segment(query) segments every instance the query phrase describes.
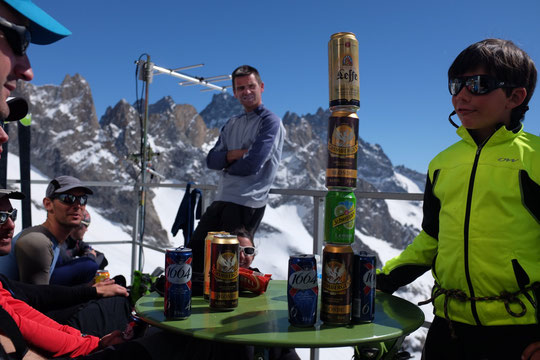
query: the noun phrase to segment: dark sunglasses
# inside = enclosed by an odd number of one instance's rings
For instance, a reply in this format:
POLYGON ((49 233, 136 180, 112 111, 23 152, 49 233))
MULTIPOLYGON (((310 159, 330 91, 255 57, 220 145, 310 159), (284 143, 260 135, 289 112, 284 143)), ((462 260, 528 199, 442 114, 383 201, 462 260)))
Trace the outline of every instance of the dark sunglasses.
POLYGON ((239 248, 244 254, 248 256, 252 256, 256 255, 257 252, 255 247, 251 246, 239 246, 239 248))
POLYGON ((10 218, 11 218, 13 222, 15 222, 17 218, 17 209, 13 209, 11 212, 7 211, 0 211, 0 225, 2 225, 6 223, 9 217, 10 218))
POLYGON ((29 30, 24 26, 14 24, 1 17, 0 18, 0 29, 3 33, 14 54, 20 56, 24 56, 27 49, 31 41, 31 35, 29 30))
POLYGON ((59 199, 63 203, 71 205, 78 201, 81 206, 83 206, 87 204, 88 199, 87 195, 76 196, 71 194, 58 194, 60 195, 55 195, 54 199, 55 198, 59 199))
POLYGON ((514 86, 498 80, 490 75, 475 75, 471 76, 466 76, 451 78, 449 80, 448 86, 450 94, 454 96, 458 94, 465 86, 469 92, 474 95, 482 95, 487 94, 492 91, 499 88, 512 88, 516 86, 514 86))

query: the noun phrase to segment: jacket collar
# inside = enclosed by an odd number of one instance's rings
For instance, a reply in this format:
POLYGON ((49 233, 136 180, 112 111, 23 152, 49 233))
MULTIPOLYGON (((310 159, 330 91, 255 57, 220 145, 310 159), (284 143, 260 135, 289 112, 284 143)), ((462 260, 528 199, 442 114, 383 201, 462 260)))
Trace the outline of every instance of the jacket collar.
MULTIPOLYGON (((521 122, 517 127, 511 130, 507 130, 506 126, 502 126, 484 142, 483 146, 489 146, 511 141, 518 136, 524 131, 521 122)), ((478 146, 466 128, 461 125, 455 132, 466 142, 478 148, 478 146)))

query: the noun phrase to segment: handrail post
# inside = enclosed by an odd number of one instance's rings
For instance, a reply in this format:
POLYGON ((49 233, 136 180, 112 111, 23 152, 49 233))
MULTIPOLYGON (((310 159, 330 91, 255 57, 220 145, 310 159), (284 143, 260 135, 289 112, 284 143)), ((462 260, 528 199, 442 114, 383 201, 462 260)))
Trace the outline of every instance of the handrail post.
MULTIPOLYGON (((132 234, 132 247, 131 270, 131 284, 133 284, 134 270, 136 269, 137 257, 137 248, 138 242, 137 242, 139 231, 139 217, 140 205, 138 202, 138 204, 135 211, 135 216, 132 234)), ((135 184, 134 191, 137 195, 138 193, 137 184, 136 186, 135 184)))
MULTIPOLYGON (((324 213, 325 197, 319 196, 313 196, 313 237, 313 253, 315 254, 322 255, 322 250, 324 235, 324 213)), ((319 360, 319 348, 310 348, 310 360, 319 360)), ((322 260, 322 256, 320 259, 322 260)))
POLYGON ((324 235, 324 211, 325 197, 319 196, 313 196, 314 207, 314 211, 313 236, 314 239, 313 244, 313 253, 315 254, 322 255, 322 251, 324 235))

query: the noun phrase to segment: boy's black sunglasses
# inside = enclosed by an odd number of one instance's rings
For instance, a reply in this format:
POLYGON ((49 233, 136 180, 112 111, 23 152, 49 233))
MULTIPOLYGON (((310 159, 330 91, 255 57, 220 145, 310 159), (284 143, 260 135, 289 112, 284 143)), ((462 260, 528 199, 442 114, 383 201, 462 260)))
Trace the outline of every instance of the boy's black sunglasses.
POLYGON ((11 212, 7 211, 0 211, 0 225, 2 225, 6 223, 9 217, 10 218, 11 218, 13 222, 15 222, 17 218, 17 209, 12 209, 12 211, 11 212))
POLYGON ((516 86, 500 81, 493 77, 489 75, 474 75, 470 76, 465 76, 450 78, 449 81, 448 86, 450 94, 454 96, 458 94, 465 86, 469 92, 474 95, 482 95, 487 94, 492 91, 499 88, 512 88, 516 86))
POLYGON ((0 18, 0 31, 2 31, 14 54, 20 56, 24 56, 27 49, 31 41, 31 35, 29 30, 24 26, 14 24, 1 17, 0 18))
POLYGON ((71 194, 58 194, 53 197, 58 199, 62 202, 66 204, 72 205, 73 204, 78 200, 80 205, 83 206, 87 204, 88 199, 87 195, 76 196, 71 194))

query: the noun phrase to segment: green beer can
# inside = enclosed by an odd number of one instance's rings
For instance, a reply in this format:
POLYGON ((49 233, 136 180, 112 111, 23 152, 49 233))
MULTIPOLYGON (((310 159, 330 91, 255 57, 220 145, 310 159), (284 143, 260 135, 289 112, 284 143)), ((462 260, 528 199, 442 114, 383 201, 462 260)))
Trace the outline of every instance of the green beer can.
POLYGON ((356 198, 354 192, 349 190, 350 191, 329 191, 326 196, 325 211, 325 231, 324 242, 331 244, 351 244, 354 242, 355 232, 356 198))

